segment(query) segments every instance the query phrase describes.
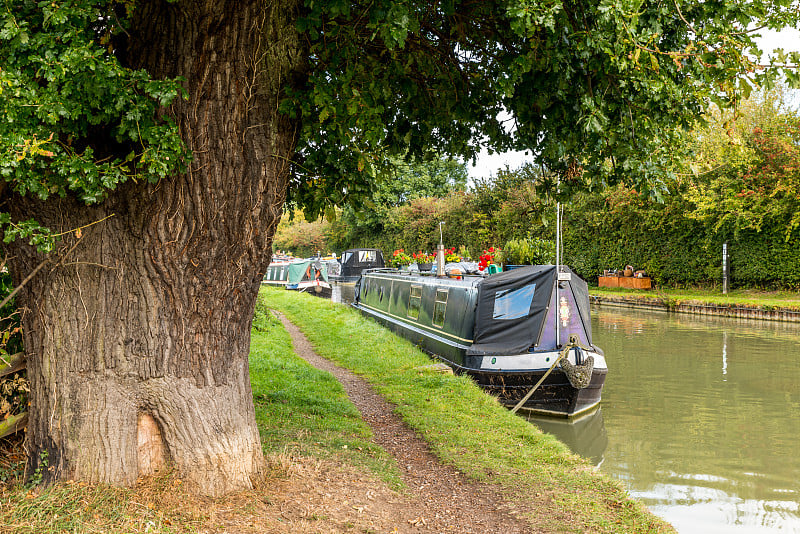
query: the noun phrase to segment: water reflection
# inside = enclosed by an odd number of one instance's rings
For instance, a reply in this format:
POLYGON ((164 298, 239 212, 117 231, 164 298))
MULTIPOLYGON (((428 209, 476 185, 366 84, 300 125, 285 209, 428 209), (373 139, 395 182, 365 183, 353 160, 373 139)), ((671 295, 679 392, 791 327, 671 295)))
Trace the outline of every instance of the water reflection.
POLYGON ((593 312, 594 341, 605 350, 610 370, 602 396, 608 443, 602 470, 626 483, 630 492, 683 533, 702 532, 770 532, 776 529, 800 530, 800 457, 797 453, 797 439, 800 434, 800 399, 796 386, 800 378, 800 359, 796 354, 800 341, 800 325, 780 323, 602 308, 593 312))
POLYGON ((354 296, 355 284, 351 283, 350 284, 332 283, 332 291, 331 300, 338 303, 349 304, 353 302, 354 296))
POLYGON ((570 420, 560 418, 537 416, 528 414, 525 418, 544 432, 553 435, 569 447, 571 451, 588 459, 595 466, 600 466, 604 459, 604 453, 608 444, 608 436, 604 424, 602 408, 597 408, 592 412, 570 420))

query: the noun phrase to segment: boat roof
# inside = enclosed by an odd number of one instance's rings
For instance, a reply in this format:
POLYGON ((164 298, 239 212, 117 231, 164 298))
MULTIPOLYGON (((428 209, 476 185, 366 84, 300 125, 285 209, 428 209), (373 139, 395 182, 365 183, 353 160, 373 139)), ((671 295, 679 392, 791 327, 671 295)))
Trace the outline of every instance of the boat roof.
POLYGON ((401 280, 426 286, 477 288, 477 293, 472 346, 467 349, 467 355, 478 356, 517 354, 526 352, 532 347, 553 348, 563 343, 570 334, 576 334, 582 343, 592 345, 591 323, 588 290, 587 284, 570 269, 563 265, 559 267, 562 277, 554 264, 521 267, 491 275, 462 275, 460 279, 449 277, 439 277, 429 274, 412 273, 388 268, 368 269, 363 273, 371 278, 381 278, 389 280, 401 280), (556 326, 557 320, 562 322, 559 333, 556 326))
POLYGON ((386 278, 406 280, 410 281, 416 284, 440 286, 476 286, 486 277, 482 274, 472 275, 464 274, 457 277, 439 277, 431 273, 421 273, 418 271, 401 271, 395 268, 389 267, 373 268, 364 270, 363 273, 375 278, 386 278))

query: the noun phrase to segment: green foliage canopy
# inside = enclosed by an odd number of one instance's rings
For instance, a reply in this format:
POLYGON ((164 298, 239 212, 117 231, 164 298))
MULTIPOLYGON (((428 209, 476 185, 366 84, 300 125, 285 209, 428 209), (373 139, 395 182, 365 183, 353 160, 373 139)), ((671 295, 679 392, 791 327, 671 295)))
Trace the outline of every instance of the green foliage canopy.
MULTIPOLYGON (((76 0, 60 2, 39 2, 28 0, 5 0, 0 11, 0 120, 0 176, 3 184, 21 195, 34 195, 41 199, 73 194, 89 205, 101 201, 116 187, 130 179, 155 182, 183 169, 187 154, 174 123, 160 116, 156 111, 183 93, 178 80, 154 80, 144 71, 124 68, 113 54, 113 36, 122 29, 118 15, 123 8, 120 3, 97 0, 76 0)), ((32 238, 34 243, 46 249, 52 244, 35 221, 13 223, 7 214, 0 214, 6 242, 19 236, 32 238)))
MULTIPOLYGON (((296 27, 305 37, 306 68, 286 84, 282 111, 302 120, 290 196, 311 217, 340 204, 370 198, 390 156, 419 159, 447 153, 474 159, 482 143, 494 150, 527 149, 563 180, 565 195, 587 175, 596 187, 624 181, 646 191, 657 189, 676 145, 677 127, 688 125, 710 101, 731 104, 755 82, 769 82, 768 71, 760 71, 747 53, 758 52, 748 28, 796 25, 798 12, 790 0, 721 2, 627 0, 621 1, 445 0, 431 3, 408 0, 307 0, 296 27), (497 118, 510 112, 510 126, 497 118)), ((23 196, 74 195, 89 204, 101 201, 127 180, 158 181, 184 169, 188 155, 175 125, 161 112, 174 98, 184 96, 179 80, 153 80, 146 72, 125 68, 116 57, 114 44, 136 3, 128 0, 4 0, 0 16, 0 172, 4 184, 23 196)), ((11 221, 4 214, 0 219, 6 240, 42 231, 34 221, 11 221)), ((795 56, 781 55, 778 60, 798 63, 795 56)))
POLYGON ((299 28, 309 36, 309 81, 292 92, 286 108, 304 120, 298 155, 298 179, 292 186, 293 197, 312 216, 330 203, 339 204, 349 196, 371 191, 370 177, 386 162, 385 153, 422 159, 431 153, 457 153, 474 158, 481 139, 494 150, 527 149, 561 181, 564 196, 588 183, 595 188, 624 181, 654 195, 663 189, 663 179, 680 155, 680 128, 688 128, 710 102, 732 105, 755 84, 774 80, 776 70, 761 70, 751 57, 761 57, 749 27, 777 28, 795 24, 799 13, 792 2, 617 1, 532 1, 528 0, 419 2, 384 0, 365 2, 309 0, 299 28), (511 114, 510 126, 497 119, 505 110, 511 114), (317 180, 302 180, 305 171, 317 180))

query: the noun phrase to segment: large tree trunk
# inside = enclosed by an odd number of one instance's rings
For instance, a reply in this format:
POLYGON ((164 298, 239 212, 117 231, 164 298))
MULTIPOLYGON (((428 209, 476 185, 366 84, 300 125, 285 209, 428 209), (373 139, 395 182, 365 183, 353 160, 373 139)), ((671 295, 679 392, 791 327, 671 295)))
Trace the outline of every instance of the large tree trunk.
MULTIPOLYGON (((128 183, 101 205, 88 208, 71 198, 42 201, 12 198, 14 219, 34 218, 64 235, 58 251, 19 294, 32 392, 28 433, 29 473, 39 470, 45 480, 69 479, 127 485, 169 461, 188 485, 201 493, 215 495, 250 487, 262 468, 263 459, 250 389, 248 359, 252 313, 286 191, 296 126, 276 113, 280 87, 293 73, 299 49, 292 18, 295 7, 281 0, 276 7, 262 2, 138 2, 124 58, 134 68, 146 68, 154 77, 183 75, 190 97, 165 111, 177 122, 193 156, 187 173, 153 185, 128 183)), ((10 251, 17 283, 44 258, 18 242, 10 251)))

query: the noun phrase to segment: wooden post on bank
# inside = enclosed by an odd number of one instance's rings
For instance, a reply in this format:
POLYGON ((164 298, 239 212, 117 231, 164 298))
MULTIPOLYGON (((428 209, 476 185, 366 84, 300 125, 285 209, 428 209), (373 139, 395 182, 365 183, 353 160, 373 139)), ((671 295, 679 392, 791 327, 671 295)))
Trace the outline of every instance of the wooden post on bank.
MULTIPOLYGON (((0 379, 15 372, 20 371, 26 368, 25 352, 21 352, 13 355, 8 355, 4 357, 0 357, 0 379)), ((26 411, 17 415, 11 416, 4 420, 0 420, 0 439, 22 430, 26 427, 28 415, 26 411)))
POLYGON ((728 289, 728 278, 729 276, 728 259, 727 242, 723 243, 722 264, 723 277, 722 288, 722 293, 727 295, 728 289))

